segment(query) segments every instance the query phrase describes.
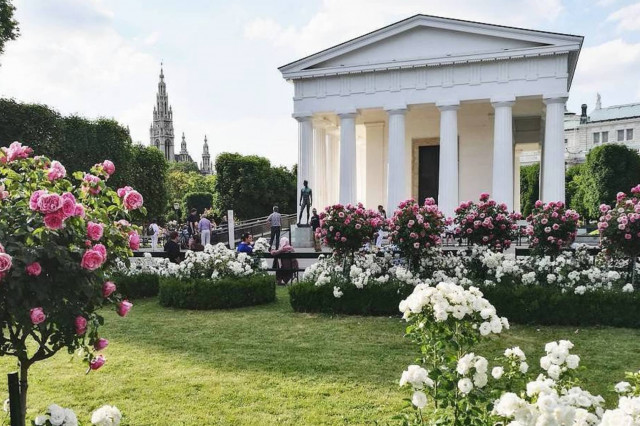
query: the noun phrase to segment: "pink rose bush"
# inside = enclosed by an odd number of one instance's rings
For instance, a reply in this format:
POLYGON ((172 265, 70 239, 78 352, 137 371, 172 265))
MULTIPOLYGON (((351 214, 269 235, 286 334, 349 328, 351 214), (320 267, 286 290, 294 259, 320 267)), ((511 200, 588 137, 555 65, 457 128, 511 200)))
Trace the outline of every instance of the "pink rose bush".
POLYGON ((527 218, 529 225, 526 230, 527 235, 529 235, 531 248, 538 254, 549 255, 555 256, 572 244, 576 236, 579 217, 578 213, 572 210, 566 208, 563 202, 552 202, 545 204, 539 200, 535 204, 532 212, 527 218))
POLYGON ((630 197, 621 192, 617 194, 615 206, 613 208, 604 204, 600 206, 601 215, 599 219, 598 226, 601 238, 601 243, 608 253, 614 255, 622 255, 632 257, 640 256, 640 185, 631 189, 632 196, 630 197))
POLYGON ((389 228, 389 234, 392 244, 396 245, 401 252, 403 256, 409 260, 410 264, 417 266, 419 259, 431 250, 441 244, 441 236, 444 230, 445 220, 443 213, 439 210, 433 198, 427 198, 421 206, 415 200, 411 199, 401 202, 390 221, 389 228))
MULTIPOLYGON (((0 151, 0 289, 0 317, 5 318, 1 333, 0 355, 17 356, 23 378, 32 364, 47 358, 64 348, 71 352, 80 350, 92 370, 104 365, 104 357, 94 355, 108 343, 98 332, 103 319, 98 310, 113 304, 120 316, 126 315, 133 306, 116 292, 116 285, 106 277, 117 263, 127 263, 133 249, 139 247, 139 229, 131 224, 131 214, 146 214, 141 195, 130 187, 120 196, 105 183, 115 171, 113 163, 107 160, 93 167, 88 173, 80 172, 68 173, 62 164, 44 157, 31 157, 32 149, 15 142, 0 151)), ((26 402, 26 385, 22 391, 26 402)))
POLYGON ((356 206, 349 204, 345 206, 338 204, 332 206, 328 206, 325 211, 320 213, 320 226, 316 231, 318 237, 323 239, 326 245, 330 247, 339 255, 351 255, 361 249, 365 243, 371 241, 376 230, 384 224, 384 220, 380 214, 374 211, 365 209, 360 202, 356 206))
POLYGON ((505 203, 498 204, 495 200, 491 200, 488 193, 481 193, 478 204, 471 201, 463 202, 455 211, 456 216, 454 221, 457 225, 456 231, 461 237, 466 238, 469 244, 487 246, 493 250, 500 251, 510 247, 512 240, 517 237, 517 226, 514 222, 522 217, 517 213, 509 213, 505 203))

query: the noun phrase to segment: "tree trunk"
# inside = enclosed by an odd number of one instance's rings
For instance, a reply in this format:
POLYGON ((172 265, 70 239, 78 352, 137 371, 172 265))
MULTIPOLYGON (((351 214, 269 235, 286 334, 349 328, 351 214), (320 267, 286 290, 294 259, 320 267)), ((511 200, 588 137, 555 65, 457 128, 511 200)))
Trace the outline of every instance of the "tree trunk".
POLYGON ((21 408, 22 412, 21 414, 22 422, 22 426, 26 425, 27 398, 28 382, 28 371, 29 365, 25 363, 21 362, 20 365, 20 390, 21 408))

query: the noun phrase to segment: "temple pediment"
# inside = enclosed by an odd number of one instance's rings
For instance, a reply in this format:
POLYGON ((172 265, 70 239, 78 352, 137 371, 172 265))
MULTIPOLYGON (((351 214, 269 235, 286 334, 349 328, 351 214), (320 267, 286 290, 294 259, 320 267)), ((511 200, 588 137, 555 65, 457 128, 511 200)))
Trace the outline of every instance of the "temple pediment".
POLYGON ((532 56, 541 56, 557 54, 573 54, 576 60, 583 38, 579 36, 553 33, 421 15, 417 15, 412 17, 330 48, 279 68, 285 78, 301 78, 325 75, 363 72, 399 68, 406 68, 444 64, 487 61, 532 56))

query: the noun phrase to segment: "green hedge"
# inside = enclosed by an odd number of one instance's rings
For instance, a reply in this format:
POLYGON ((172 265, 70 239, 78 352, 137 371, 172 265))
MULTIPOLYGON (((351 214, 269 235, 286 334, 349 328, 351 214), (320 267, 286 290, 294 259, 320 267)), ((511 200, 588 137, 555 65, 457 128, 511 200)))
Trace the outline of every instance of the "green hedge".
POLYGON ((413 291, 414 287, 392 281, 382 284, 373 284, 360 289, 352 285, 340 287, 343 294, 339 299, 333 296, 333 285, 316 286, 309 282, 299 282, 289 287, 291 305, 296 312, 317 312, 337 314, 362 315, 399 315, 399 303, 413 291))
POLYGON ((154 297, 158 295, 159 289, 159 275, 148 273, 141 273, 129 276, 125 275, 114 275, 111 279, 116 285, 119 293, 128 298, 134 298, 154 297))
POLYGON ((619 327, 640 328, 640 292, 626 293, 607 291, 588 292, 582 295, 578 295, 571 291, 563 292, 556 287, 542 286, 505 286, 499 285, 494 287, 484 287, 480 289, 486 297, 495 307, 499 315, 507 317, 511 322, 522 324, 557 325, 585 326, 598 325, 619 327))
POLYGON ((207 279, 181 279, 170 277, 160 277, 159 303, 163 306, 188 309, 225 309, 269 303, 275 301, 275 293, 276 285, 274 277, 264 274, 249 277, 235 278, 225 278, 214 281, 207 279))

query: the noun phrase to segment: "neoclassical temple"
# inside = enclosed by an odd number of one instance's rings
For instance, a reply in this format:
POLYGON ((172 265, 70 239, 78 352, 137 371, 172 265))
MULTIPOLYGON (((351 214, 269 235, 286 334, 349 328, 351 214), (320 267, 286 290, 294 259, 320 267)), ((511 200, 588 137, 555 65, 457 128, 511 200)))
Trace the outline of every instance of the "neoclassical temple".
POLYGON ((433 197, 448 216, 462 200, 476 199, 485 190, 514 210, 519 210, 519 152, 542 149, 541 196, 544 201, 564 200, 564 140, 563 117, 568 94, 583 40, 582 36, 562 34, 421 15, 417 15, 280 67, 283 77, 294 85, 294 117, 299 123, 298 188, 307 179, 314 191, 316 206, 360 201, 372 209, 382 203, 390 213, 403 199, 433 197))

